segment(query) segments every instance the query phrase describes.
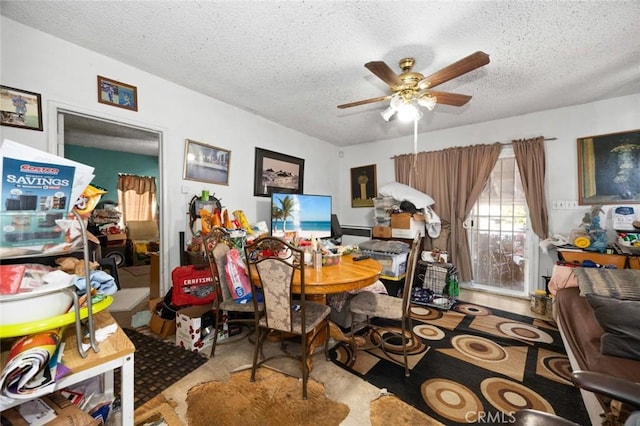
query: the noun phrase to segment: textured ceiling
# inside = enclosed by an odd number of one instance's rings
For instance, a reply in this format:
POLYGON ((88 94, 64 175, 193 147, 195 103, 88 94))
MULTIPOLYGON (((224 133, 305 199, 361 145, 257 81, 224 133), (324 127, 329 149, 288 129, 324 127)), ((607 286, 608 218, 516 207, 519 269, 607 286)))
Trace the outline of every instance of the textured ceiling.
POLYGON ((0 12, 7 17, 128 64, 340 147, 412 134, 413 126, 393 120, 386 123, 379 114, 386 106, 384 102, 341 110, 336 105, 388 94, 388 87, 363 66, 368 61, 383 60, 396 72, 400 58, 411 56, 417 60, 414 70, 428 75, 480 49, 490 55, 491 64, 438 86, 439 90, 474 96, 464 108, 439 105, 419 122, 419 132, 430 131, 632 94, 640 92, 640 1, 450 1, 194 1, 188 2, 166 1, 1 1, 0 12))

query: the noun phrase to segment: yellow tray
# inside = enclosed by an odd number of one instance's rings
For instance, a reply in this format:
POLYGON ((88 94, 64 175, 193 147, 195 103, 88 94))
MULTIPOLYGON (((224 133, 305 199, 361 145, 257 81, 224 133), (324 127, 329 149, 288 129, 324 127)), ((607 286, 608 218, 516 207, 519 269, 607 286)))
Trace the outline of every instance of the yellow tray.
MULTIPOLYGON (((6 325, 0 325, 0 338, 5 338, 23 336, 54 329, 75 323, 75 312, 73 309, 69 312, 55 317, 25 323, 6 325)), ((95 314, 109 307, 113 302, 112 296, 107 296, 102 300, 92 304, 92 312, 95 314)), ((80 309, 80 318, 85 319, 88 315, 88 310, 86 306, 80 309)))

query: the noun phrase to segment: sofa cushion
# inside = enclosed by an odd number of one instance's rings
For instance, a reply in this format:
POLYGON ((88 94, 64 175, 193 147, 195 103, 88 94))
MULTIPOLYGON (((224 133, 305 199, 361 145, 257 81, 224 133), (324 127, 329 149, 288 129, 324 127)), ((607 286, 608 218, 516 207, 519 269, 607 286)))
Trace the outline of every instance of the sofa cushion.
POLYGON ((622 300, 591 294, 585 296, 592 309, 599 324, 606 332, 601 338, 601 352, 604 354, 640 360, 640 329, 637 324, 640 324, 640 301, 622 300))

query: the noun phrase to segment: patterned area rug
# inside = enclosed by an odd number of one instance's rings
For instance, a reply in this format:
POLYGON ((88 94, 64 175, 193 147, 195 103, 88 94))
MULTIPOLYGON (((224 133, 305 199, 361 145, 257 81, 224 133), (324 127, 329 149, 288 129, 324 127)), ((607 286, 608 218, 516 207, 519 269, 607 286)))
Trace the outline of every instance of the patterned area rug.
POLYGON ((458 301, 449 312, 425 306, 413 306, 412 313, 414 330, 421 340, 411 349, 411 376, 405 379, 401 344, 386 349, 400 353, 394 361, 378 350, 359 351, 354 362, 350 346, 342 344, 335 346, 331 353, 332 360, 338 365, 380 388, 384 388, 404 401, 443 423, 449 425, 471 423, 490 418, 497 423, 509 423, 513 421, 509 414, 523 408, 531 408, 556 414, 580 424, 589 424, 588 416, 578 389, 573 386, 570 379, 570 366, 559 332, 553 323, 458 301))
MULTIPOLYGON (((137 408, 157 395, 170 386, 178 381, 197 368, 206 363, 208 359, 202 356, 183 349, 169 342, 163 341, 155 337, 143 334, 137 331, 125 328, 123 330, 135 346, 134 371, 134 408, 137 408)), ((115 388, 117 392, 120 388, 120 374, 115 374, 115 388)))

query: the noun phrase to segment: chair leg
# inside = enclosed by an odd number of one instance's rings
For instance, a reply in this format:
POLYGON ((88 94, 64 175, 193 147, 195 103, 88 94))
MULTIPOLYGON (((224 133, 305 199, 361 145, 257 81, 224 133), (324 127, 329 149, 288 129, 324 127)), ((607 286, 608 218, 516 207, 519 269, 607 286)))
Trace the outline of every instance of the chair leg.
POLYGON ((255 376, 258 363, 258 355, 260 354, 262 360, 264 357, 262 350, 262 345, 265 338, 268 333, 268 329, 264 329, 258 328, 257 331, 257 338, 255 346, 253 359, 252 366, 252 370, 250 380, 251 382, 255 382, 255 376))
POLYGON ((210 356, 211 358, 215 356, 215 352, 217 344, 218 335, 220 324, 219 318, 220 310, 216 309, 214 325, 214 335, 211 353, 210 356))
POLYGON ((309 371, 307 363, 307 339, 309 338, 309 334, 305 335, 301 335, 301 354, 300 358, 301 362, 302 380, 302 396, 303 400, 307 400, 307 386, 309 371))
POLYGON ((325 320, 326 324, 326 331, 325 346, 324 350, 325 354, 325 359, 330 362, 329 350, 330 330, 330 326, 328 318, 325 320))

